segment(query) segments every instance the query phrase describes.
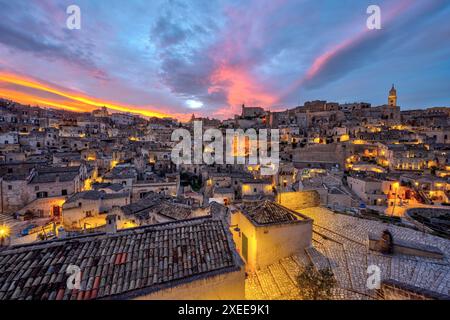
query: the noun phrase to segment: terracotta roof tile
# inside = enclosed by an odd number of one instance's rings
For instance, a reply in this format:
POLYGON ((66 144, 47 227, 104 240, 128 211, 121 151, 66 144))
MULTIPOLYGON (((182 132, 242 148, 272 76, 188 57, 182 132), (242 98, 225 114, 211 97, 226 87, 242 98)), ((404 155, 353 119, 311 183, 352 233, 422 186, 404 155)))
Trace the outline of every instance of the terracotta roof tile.
POLYGON ((267 225, 276 224, 293 223, 299 221, 305 220, 306 218, 289 209, 274 202, 270 201, 263 201, 256 204, 251 204, 243 206, 242 209, 243 214, 249 218, 253 222, 258 225, 267 225))
POLYGON ((14 247, 0 252, 0 299, 67 300, 77 300, 119 297, 126 297, 156 290, 160 285, 171 286, 171 281, 188 282, 211 273, 232 271, 241 267, 241 261, 237 255, 228 229, 222 221, 209 217, 187 220, 120 231, 115 234, 101 234, 14 247), (81 270, 81 290, 70 290, 65 287, 69 275, 66 271, 69 265, 78 265, 81 270))

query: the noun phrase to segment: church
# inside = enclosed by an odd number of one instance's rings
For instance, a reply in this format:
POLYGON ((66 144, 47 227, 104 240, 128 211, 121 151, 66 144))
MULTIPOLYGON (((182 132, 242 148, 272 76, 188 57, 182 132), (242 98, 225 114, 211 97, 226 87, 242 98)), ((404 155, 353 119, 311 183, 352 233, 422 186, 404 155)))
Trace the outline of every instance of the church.
POLYGON ((383 121, 387 125, 393 125, 400 124, 401 121, 400 108, 397 104, 398 100, 397 91, 393 83, 389 92, 388 97, 388 103, 384 105, 354 111, 355 116, 363 118, 379 119, 383 121))
POLYGON ((396 107, 397 105, 397 92, 393 83, 391 90, 389 92, 388 103, 389 107, 396 107))

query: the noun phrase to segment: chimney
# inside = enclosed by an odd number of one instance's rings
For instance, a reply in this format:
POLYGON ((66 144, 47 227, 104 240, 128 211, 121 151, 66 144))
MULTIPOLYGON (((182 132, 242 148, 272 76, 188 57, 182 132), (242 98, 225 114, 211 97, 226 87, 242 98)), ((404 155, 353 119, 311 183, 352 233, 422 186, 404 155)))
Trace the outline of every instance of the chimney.
POLYGON ((111 234, 113 234, 117 232, 117 215, 115 214, 108 214, 106 218, 106 233, 111 234))

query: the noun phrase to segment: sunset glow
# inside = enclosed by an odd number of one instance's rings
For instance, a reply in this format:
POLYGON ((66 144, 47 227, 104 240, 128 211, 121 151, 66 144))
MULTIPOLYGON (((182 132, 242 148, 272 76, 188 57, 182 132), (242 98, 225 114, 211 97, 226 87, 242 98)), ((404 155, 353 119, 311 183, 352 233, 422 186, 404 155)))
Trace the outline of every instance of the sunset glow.
POLYGON ((129 107, 120 105, 107 101, 103 101, 78 94, 66 92, 28 78, 8 73, 0 73, 0 83, 16 85, 25 88, 35 89, 42 92, 54 94, 54 95, 68 99, 69 103, 61 103, 56 101, 46 100, 37 96, 28 95, 20 92, 14 92, 0 88, 0 95, 7 98, 16 100, 22 103, 36 104, 40 104, 58 108, 66 109, 72 111, 83 111, 81 112, 91 111, 100 107, 106 107, 113 111, 127 112, 134 113, 149 117, 169 117, 169 115, 154 111, 129 107))
POLYGON ((168 4, 163 1, 153 1, 145 4, 132 0, 127 5, 115 0, 110 4, 79 0, 83 21, 81 30, 67 30, 66 4, 62 1, 27 1, 12 5, 0 0, 2 9, 0 15, 0 97, 16 100, 23 103, 87 112, 105 106, 112 112, 130 112, 150 117, 172 117, 185 121, 194 112, 199 117, 233 118, 243 105, 278 111, 320 98, 335 102, 370 101, 375 105, 386 103, 382 92, 393 83, 405 83, 401 105, 410 110, 425 105, 444 105, 449 103, 441 93, 450 90, 448 78, 450 67, 448 63, 449 48, 439 40, 447 37, 445 12, 450 12, 450 5, 446 1, 380 0, 382 27, 378 30, 369 30, 366 25, 368 4, 363 1, 343 4, 327 0, 323 2, 279 0, 238 1, 214 0, 207 7, 201 2, 178 1, 168 4), (427 82, 416 75, 421 74, 427 82))

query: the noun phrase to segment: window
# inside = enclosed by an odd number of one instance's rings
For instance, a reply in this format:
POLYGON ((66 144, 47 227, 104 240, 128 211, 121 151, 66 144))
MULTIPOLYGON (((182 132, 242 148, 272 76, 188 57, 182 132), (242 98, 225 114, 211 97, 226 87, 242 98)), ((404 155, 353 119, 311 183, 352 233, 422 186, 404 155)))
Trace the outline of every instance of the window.
POLYGON ((12 185, 8 185, 8 190, 12 190, 12 185))
POLYGON ((64 188, 61 192, 62 196, 66 196, 67 194, 67 190, 65 189, 64 188))
POLYGON ((47 198, 48 196, 48 192, 38 192, 37 194, 36 192, 36 196, 39 200, 39 198, 47 198))
POLYGON ((255 194, 257 192, 257 188, 254 188, 253 191, 255 194))

